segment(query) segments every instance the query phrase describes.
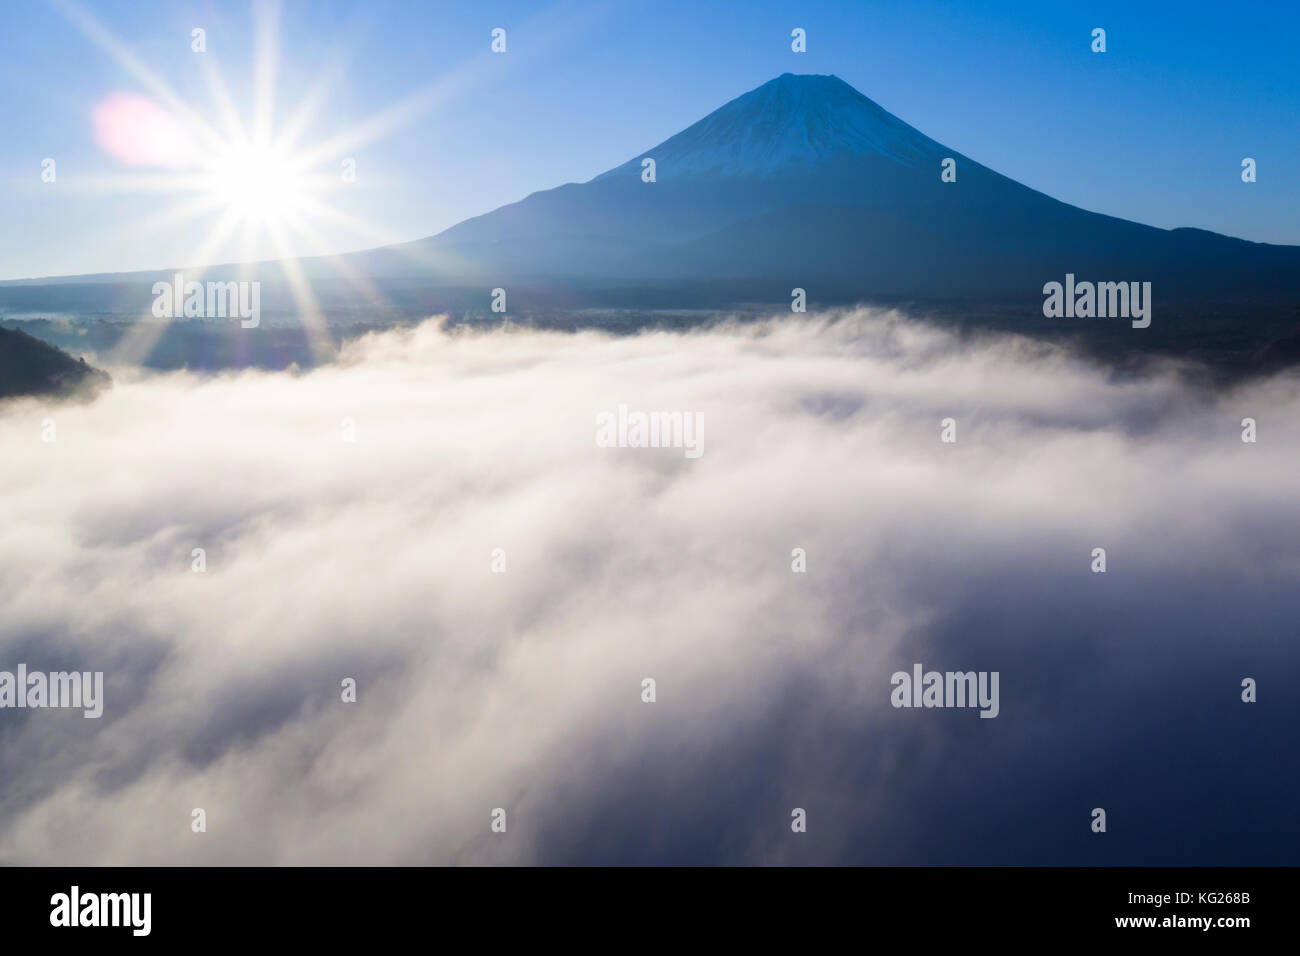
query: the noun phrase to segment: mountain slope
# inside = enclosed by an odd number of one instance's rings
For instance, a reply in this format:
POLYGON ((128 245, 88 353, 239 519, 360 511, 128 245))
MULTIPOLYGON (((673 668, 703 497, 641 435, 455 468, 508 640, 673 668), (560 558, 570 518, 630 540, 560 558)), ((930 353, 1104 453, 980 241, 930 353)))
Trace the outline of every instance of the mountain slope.
MULTIPOLYGON (((784 74, 729 103, 648 152, 676 177, 767 177, 801 169, 806 171, 842 156, 880 155, 910 169, 928 165, 948 153, 938 144, 886 111, 837 77, 784 74)), ((596 178, 614 177, 630 167, 640 172, 639 158, 596 178)))
MULTIPOLYGON (((1198 229, 1165 230, 1079 209, 1015 182, 920 133, 835 76, 784 75, 743 94, 674 136, 589 181, 538 192, 425 239, 342 256, 353 270, 376 280, 402 309, 419 312, 473 308, 484 301, 483 286, 532 290, 531 307, 716 307, 730 303, 788 302, 791 287, 801 286, 817 304, 898 298, 1012 302, 1014 314, 1041 321, 1042 286, 1072 273, 1087 281, 1150 281, 1159 303, 1205 301, 1267 307, 1277 319, 1255 344, 1267 344, 1278 330, 1295 331, 1295 306, 1300 305, 1300 247, 1247 242, 1198 229), (956 182, 941 180, 941 162, 956 160, 956 182), (644 158, 656 160, 656 182, 642 181, 644 158)), ((149 304, 140 291, 169 271, 0 283, 0 304, 27 311, 79 307, 83 299, 123 301, 122 310, 143 311, 149 304), (72 286, 99 284, 78 299, 72 286)), ((265 283, 264 310, 294 311, 280 262, 209 267, 207 279, 259 278, 265 283)), ((327 304, 341 312, 372 311, 373 304, 336 287, 325 290, 327 304)), ((299 265, 315 284, 338 279, 334 261, 304 258, 299 265)))
POLYGON ((0 399, 29 395, 63 396, 86 390, 92 391, 109 383, 107 373, 87 365, 83 359, 75 359, 61 350, 19 330, 0 327, 0 399))
MULTIPOLYGON (((786 74, 744 94, 675 136, 590 181, 543 191, 409 246, 447 267, 446 277, 469 282, 583 279, 653 281, 765 277, 803 285, 819 280, 846 296, 909 295, 1039 294, 1042 284, 1070 273, 1095 279, 1153 281, 1167 293, 1292 291, 1300 264, 1300 248, 1253 243, 1192 229, 1164 230, 1077 209, 1015 182, 929 139, 835 77, 786 74), (956 160, 957 182, 941 181, 941 160, 956 160), (657 182, 642 182, 642 160, 655 159, 657 182)), ((373 272, 403 271, 402 264, 365 253, 373 272)))

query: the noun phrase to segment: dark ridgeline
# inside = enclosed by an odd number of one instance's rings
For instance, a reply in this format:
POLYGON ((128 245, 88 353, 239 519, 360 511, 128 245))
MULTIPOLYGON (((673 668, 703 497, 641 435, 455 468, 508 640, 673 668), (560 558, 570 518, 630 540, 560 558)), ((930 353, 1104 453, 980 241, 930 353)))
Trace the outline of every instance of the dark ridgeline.
POLYGON ((29 395, 62 397, 77 394, 92 394, 111 383, 108 374, 87 364, 83 359, 76 359, 57 348, 16 329, 0 328, 0 399, 29 395))

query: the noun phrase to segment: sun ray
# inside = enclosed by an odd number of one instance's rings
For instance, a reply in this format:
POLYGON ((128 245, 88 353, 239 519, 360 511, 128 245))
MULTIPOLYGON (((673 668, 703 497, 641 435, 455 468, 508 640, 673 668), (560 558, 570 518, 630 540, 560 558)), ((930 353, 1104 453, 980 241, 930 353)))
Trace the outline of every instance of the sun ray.
POLYGON ((119 240, 126 237, 147 235, 197 218, 207 213, 215 212, 222 208, 223 204, 220 198, 207 194, 202 194, 185 202, 175 203, 150 216, 135 220, 124 227, 114 227, 113 236, 119 240))
MULTIPOLYGON (((60 14, 136 79, 157 102, 129 94, 111 94, 95 112, 96 132, 106 149, 132 165, 169 168, 82 178, 76 188, 97 192, 154 193, 179 197, 152 216, 134 219, 130 233, 157 231, 201 217, 214 217, 203 242, 184 268, 189 282, 208 272, 210 262, 225 261, 227 272, 246 282, 280 277, 291 298, 315 360, 327 360, 335 347, 313 280, 336 275, 371 306, 388 312, 395 307, 354 255, 328 254, 319 226, 327 226, 383 247, 432 276, 455 266, 456 259, 391 234, 337 208, 327 196, 344 187, 336 166, 348 153, 387 136, 437 107, 514 67, 519 58, 471 57, 388 107, 311 145, 298 145, 309 127, 315 122, 342 72, 343 57, 335 57, 277 126, 276 80, 280 57, 281 4, 276 0, 254 6, 251 114, 244 123, 215 57, 203 57, 201 67, 213 114, 207 119, 183 99, 77 0, 50 0, 60 14), (307 245, 318 250, 319 269, 296 259, 307 245), (175 155, 152 155, 149 147, 181 140, 175 155), (262 262, 269 247, 276 259, 262 262)), ((118 362, 144 360, 168 326, 148 315, 117 343, 110 358, 118 362)), ((541 13, 528 22, 531 55, 555 43, 591 16, 571 18, 559 29, 541 13)))
MULTIPOLYGON (((152 352, 158 341, 166 331, 172 320, 160 320, 154 317, 151 312, 145 312, 135 320, 109 353, 108 361, 113 364, 141 364, 152 352)), ((209 267, 201 265, 239 224, 239 218, 233 210, 227 210, 217 221, 204 243, 195 253, 191 260, 201 264, 189 267, 185 277, 190 281, 199 281, 209 267)))
POLYGON ((202 57, 202 67, 209 92, 215 102, 217 110, 225 126, 227 138, 233 141, 242 141, 247 139, 247 132, 231 97, 218 63, 216 57, 202 57))
POLYGON ((328 361, 333 358, 334 345, 315 295, 305 275, 300 261, 287 253, 288 246, 281 223, 267 223, 272 240, 278 251, 282 249, 280 263, 288 287, 297 309, 299 320, 306 336, 313 360, 319 363, 328 361))
POLYGON ((256 23, 254 33, 255 60, 254 67, 254 98, 251 134, 251 143, 259 148, 270 145, 274 111, 274 89, 280 19, 280 10, 278 0, 269 1, 254 8, 256 23))
POLYGON ((197 192, 209 189, 211 182, 211 174, 194 174, 138 173, 131 174, 97 175, 83 177, 71 186, 79 191, 113 193, 150 192, 164 193, 197 192))
POLYGON ((327 96, 344 74, 344 70, 341 64, 336 63, 318 79, 312 88, 281 127, 272 145, 277 149, 290 152, 313 119, 315 119, 327 96))
POLYGON ((184 124, 189 132, 209 147, 220 144, 222 138, 205 120, 187 104, 155 73, 147 67, 89 12, 72 0, 49 0, 55 9, 85 35, 111 56, 146 88, 169 108, 174 116, 184 124))
MULTIPOLYGON (((317 255, 352 288, 361 294, 369 304, 387 310, 393 308, 393 303, 370 279, 349 263, 343 256, 327 253, 317 255)), ((295 215, 287 217, 288 224, 299 234, 305 236, 319 247, 324 245, 323 237, 301 218, 295 215)))
POLYGON ((321 203, 308 196, 300 204, 301 208, 318 219, 330 222, 349 230, 364 239, 432 272, 454 268, 459 261, 444 254, 442 258, 437 258, 410 242, 406 242, 355 217, 349 215, 327 204, 321 203))

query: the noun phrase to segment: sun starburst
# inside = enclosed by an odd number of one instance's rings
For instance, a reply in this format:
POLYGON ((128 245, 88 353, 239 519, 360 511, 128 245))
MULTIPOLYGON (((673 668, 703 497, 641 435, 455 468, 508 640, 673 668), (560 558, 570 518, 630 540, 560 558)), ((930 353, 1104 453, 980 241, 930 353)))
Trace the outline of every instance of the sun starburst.
MULTIPOLYGON (((340 210, 330 194, 349 186, 349 152, 396 130, 459 85, 463 77, 451 75, 404 98, 382 112, 314 144, 301 142, 304 133, 329 103, 328 90, 338 71, 324 75, 277 128, 274 108, 277 65, 278 6, 257 4, 251 114, 242 116, 213 57, 201 59, 213 106, 206 110, 186 101, 90 13, 72 0, 52 0, 66 18, 120 64, 145 91, 106 93, 93 112, 94 135, 101 148, 130 171, 87 181, 89 187, 108 192, 153 192, 164 199, 157 212, 136 217, 130 228, 148 231, 175 227, 197 220, 206 224, 200 246, 168 264, 187 267, 187 277, 198 279, 213 261, 234 251, 246 274, 261 251, 271 250, 314 350, 324 355, 332 345, 306 270, 296 258, 304 248, 323 252, 322 225, 374 245, 396 245, 402 240, 340 210)), ((119 344, 117 358, 134 363, 149 353, 162 331, 160 323, 140 322, 119 344)), ((321 260, 367 301, 382 307, 389 304, 372 282, 338 256, 323 255, 321 260)), ((404 248, 401 252, 432 268, 417 249, 404 248)))

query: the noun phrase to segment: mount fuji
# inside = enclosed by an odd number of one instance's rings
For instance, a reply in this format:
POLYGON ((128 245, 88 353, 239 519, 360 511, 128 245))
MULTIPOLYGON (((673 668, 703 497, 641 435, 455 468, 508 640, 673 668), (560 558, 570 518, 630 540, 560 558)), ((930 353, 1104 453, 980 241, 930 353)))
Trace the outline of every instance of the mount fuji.
MULTIPOLYGON (((590 180, 541 191, 420 240, 333 257, 297 260, 331 322, 392 321, 444 312, 468 316, 486 313, 490 288, 509 288, 511 312, 577 323, 588 308, 637 315, 649 311, 789 306, 793 288, 805 288, 809 307, 853 303, 910 304, 923 312, 977 328, 1009 328, 1035 335, 1075 337, 1103 350, 1191 354, 1215 363, 1254 368, 1300 362, 1300 247, 1251 242, 1193 228, 1161 229, 1073 207, 1005 177, 911 127, 835 76, 784 74, 734 99, 679 133, 590 180), (1149 284, 1156 311, 1150 327, 1134 335, 1126 322, 1044 318, 1045 285, 1072 282, 1072 275, 1085 284, 1149 284), (338 279, 337 259, 372 281, 388 302, 382 308, 338 279), (647 159, 655 161, 653 182, 643 175, 647 159), (940 175, 950 164, 955 182, 940 175)), ((170 270, 0 282, 0 309, 141 314, 140 282, 173 279, 170 270)), ((262 279, 264 312, 292 319, 296 308, 285 264, 273 261, 204 268, 206 279, 262 279)))
POLYGON ((445 281, 649 282, 755 280, 781 287, 805 286, 834 297, 1023 295, 1041 299, 1042 284, 1073 273, 1095 279, 1151 281, 1163 295, 1296 293, 1300 248, 1256 243, 1189 228, 1165 230, 1079 209, 1032 190, 928 138, 835 76, 785 74, 733 100, 685 130, 585 183, 543 191, 414 243, 358 255, 372 274, 411 273, 396 253, 415 252, 445 281), (943 182, 940 166, 947 157, 955 162, 956 181, 943 182), (642 181, 644 159, 654 159, 655 182, 642 181))

